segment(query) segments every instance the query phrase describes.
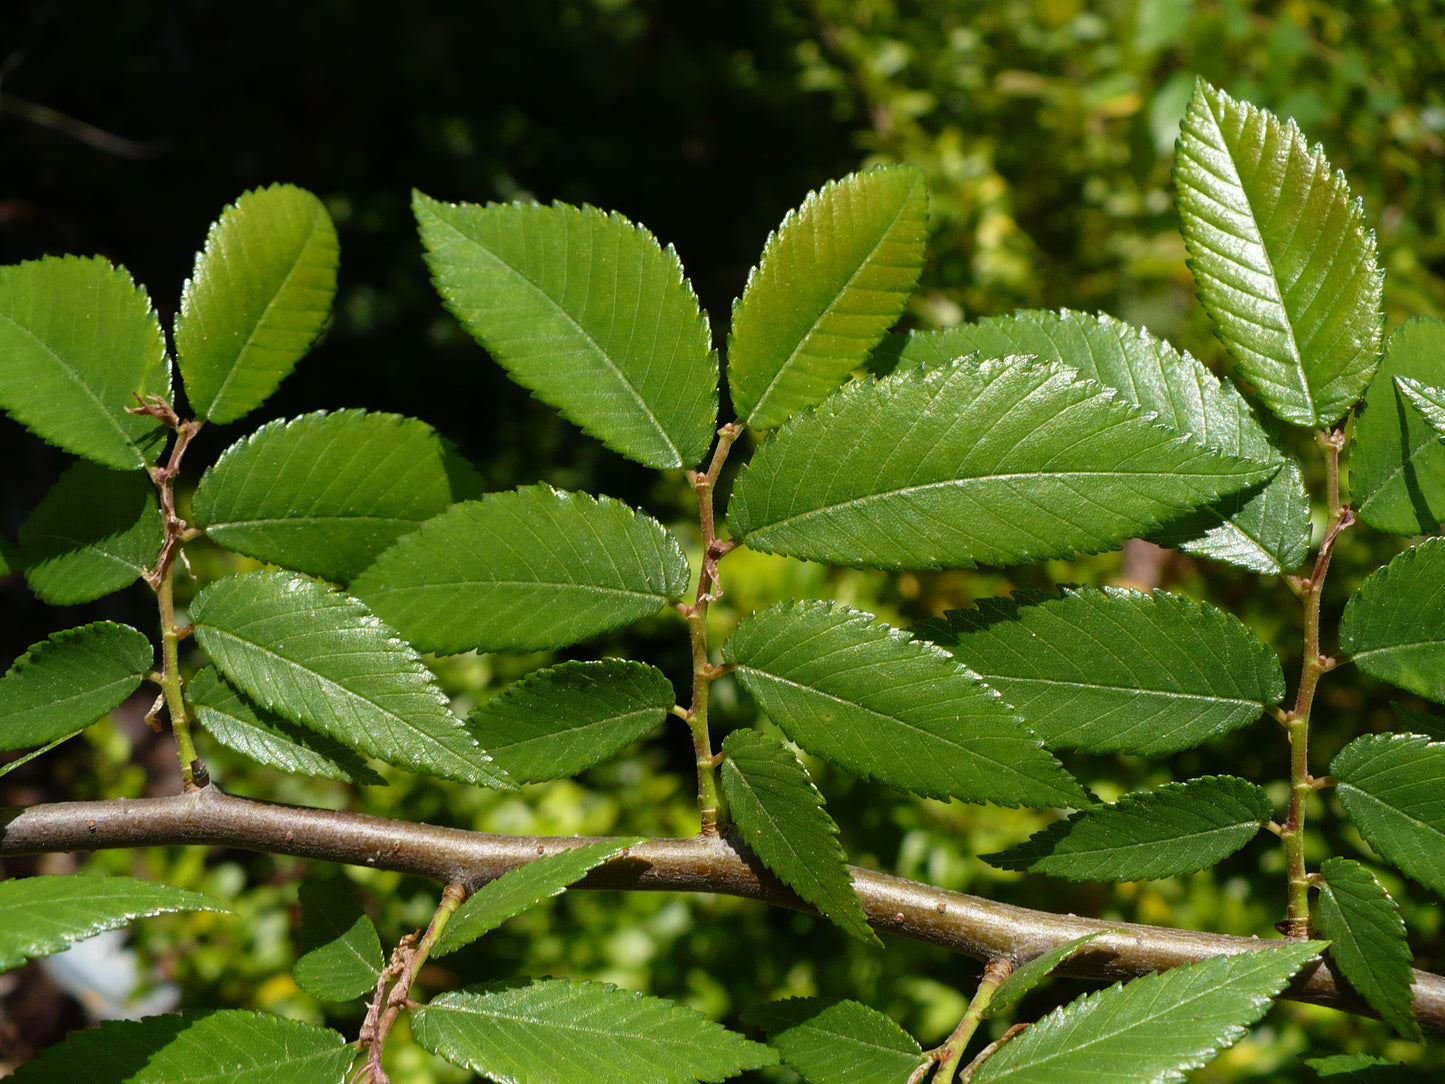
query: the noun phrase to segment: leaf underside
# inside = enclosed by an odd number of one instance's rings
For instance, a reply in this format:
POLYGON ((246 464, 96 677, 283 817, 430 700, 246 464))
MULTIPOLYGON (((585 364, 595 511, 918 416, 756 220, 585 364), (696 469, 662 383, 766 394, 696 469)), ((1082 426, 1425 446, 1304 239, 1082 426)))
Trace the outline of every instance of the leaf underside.
POLYGON ((350 893, 336 882, 304 881, 299 888, 302 920, 300 950, 292 973, 297 985, 317 999, 336 1002, 347 1001, 372 992, 385 964, 380 939, 375 926, 350 893))
POLYGON ((1445 743, 1433 743, 1418 735, 1365 735, 1346 746, 1331 762, 1330 773, 1337 781, 1337 792, 1346 812, 1370 847, 1413 879, 1445 897, 1445 743))
POLYGON ((1445 702, 1445 539, 1430 539, 1397 555, 1389 564, 1371 574, 1347 603, 1340 627, 1340 647, 1366 673, 1437 702, 1445 702))
POLYGON ((779 1052, 783 1061, 811 1084, 897 1084, 908 1079, 911 1072, 924 1061, 921 1046, 888 1016, 852 1000, 828 1001, 817 998, 795 998, 763 1004, 745 1012, 743 1020, 766 1031, 770 1045, 779 1052))

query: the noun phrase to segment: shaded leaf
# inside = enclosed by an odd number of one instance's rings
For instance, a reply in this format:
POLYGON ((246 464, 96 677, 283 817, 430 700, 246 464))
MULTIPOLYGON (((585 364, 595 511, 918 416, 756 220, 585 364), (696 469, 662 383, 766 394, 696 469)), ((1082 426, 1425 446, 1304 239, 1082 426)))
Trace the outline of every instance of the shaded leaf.
POLYGON ((888 1016, 854 1001, 828 1001, 816 998, 794 998, 760 1005, 744 1013, 743 1020, 766 1031, 770 1045, 778 1051, 783 1061, 811 1084, 901 1084, 923 1060, 923 1051, 917 1042, 888 1016))
POLYGON ((571 847, 558 853, 539 857, 485 884, 470 895, 453 914, 432 949, 431 956, 440 956, 462 948, 512 918, 559 894, 586 875, 589 871, 642 840, 638 837, 602 841, 571 847))
POLYGON ((1372 848, 1407 875, 1441 895, 1445 895, 1445 743, 1433 743, 1419 735, 1366 735, 1348 744, 1334 759, 1329 769, 1346 812, 1372 848))
POLYGON ((278 1080, 291 1084, 339 1084, 357 1055, 339 1032, 272 1015, 235 1010, 153 1016, 139 1021, 107 1021, 94 1028, 71 1032, 63 1043, 43 1050, 34 1060, 21 1065, 11 1079, 18 1084, 173 1084, 261 1084, 278 1080))
POLYGON ((1395 382, 1398 389, 1416 410, 1427 422, 1435 433, 1438 439, 1445 440, 1445 388, 1430 386, 1405 376, 1395 376, 1395 382))
POLYGON ((217 543, 256 559, 344 583, 362 571, 398 538, 449 508, 455 497, 448 471, 448 454, 434 430, 422 422, 397 415, 347 410, 270 423, 226 450, 202 478, 195 493, 192 520, 217 543))
POLYGON ((526 983, 443 994, 412 1015, 412 1032, 420 1044, 446 1059, 497 1080, 526 1084, 573 1084, 581 1080, 604 1080, 617 1084, 683 1084, 696 1080, 717 1082, 744 1070, 778 1063, 775 1052, 727 1030, 685 1006, 594 982, 546 979, 526 983))
POLYGON ((355 753, 335 739, 288 720, 248 700, 223 680, 211 666, 198 672, 186 685, 186 698, 202 726, 223 745, 261 763, 290 773, 383 786, 384 780, 355 753))
POLYGON ((1438 702, 1445 702, 1445 539, 1434 538, 1401 553, 1370 575, 1349 600, 1340 623, 1340 648, 1366 673, 1438 702))
POLYGON ((666 603, 683 597, 690 570, 679 543, 659 522, 615 500, 562 492, 540 484, 457 505, 401 539, 352 584, 352 591, 420 650, 446 654, 472 650, 526 650, 562 647, 655 614, 666 603))
POLYGON ((1319 930, 1331 942, 1329 956, 1352 987, 1392 1026, 1409 1040, 1422 1041, 1422 1033, 1413 1011, 1411 954, 1399 908, 1366 867, 1348 859, 1333 857, 1321 864, 1319 930))
POLYGON ((1325 427, 1337 421, 1360 397, 1376 366, 1383 337, 1383 271, 1377 266, 1374 235, 1365 228, 1362 204, 1352 197, 1343 174, 1333 171, 1320 148, 1311 149, 1296 125, 1233 98, 1199 80, 1182 125, 1174 169, 1182 231, 1201 302, 1215 322, 1217 332, 1265 404, 1280 418, 1300 426, 1325 427))
POLYGON ((297 985, 317 999, 334 1002, 347 1001, 373 992, 385 964, 381 943, 375 926, 350 893, 338 883, 321 881, 303 881, 299 887, 302 920, 300 952, 292 971, 297 985))
POLYGON ((1123 539, 1149 532, 1170 518, 1271 477, 1279 467, 1212 453, 1154 423, 1151 415, 1118 400, 1116 394, 1061 367, 1014 359, 968 360, 851 383, 811 412, 798 416, 765 441, 737 477, 727 516, 733 534, 754 549, 844 565, 902 568, 972 567, 975 563, 1002 565, 1116 548, 1123 539))
POLYGON ((1343 1054, 1323 1057, 1303 1058, 1303 1062, 1315 1071, 1319 1079, 1334 1081, 1338 1084, 1425 1084, 1425 1078, 1412 1068, 1386 1059, 1365 1054, 1343 1054))
POLYGON ((1069 959, 1090 942, 1101 935, 1101 930, 1067 941, 1037 956, 1010 973, 996 988, 988 1004, 980 1015, 985 1019, 1008 1011, 1049 976, 1056 968, 1069 959))
POLYGON ((358 752, 423 773, 506 788, 512 785, 476 744, 415 652, 356 600, 293 573, 257 571, 215 581, 199 592, 189 610, 198 642, 225 678, 252 700, 292 721, 330 735, 358 752))
POLYGON ((739 681, 789 737, 810 753, 829 760, 858 775, 930 797, 947 797, 1012 806, 1085 806, 1092 800, 1022 723, 1012 709, 939 648, 912 639, 904 632, 874 623, 872 615, 825 601, 777 605, 744 618, 722 649, 725 662, 733 664, 739 681))
POLYGON ((17 749, 44 744, 85 728, 118 706, 137 689, 155 661, 152 646, 144 634, 127 626, 102 621, 63 631, 31 646, 11 667, 0 682, 0 749, 17 749))
POLYGON ((1434 741, 1445 741, 1445 718, 1427 712, 1419 711, 1393 700, 1390 705, 1401 727, 1412 733, 1424 735, 1434 741))
POLYGON ((1012 599, 982 599, 974 610, 958 610, 915 627, 914 634, 937 643, 1004 697, 1048 747, 1158 755, 1180 751, 1254 721, 1286 692, 1279 658, 1243 622, 1217 608, 1162 591, 1150 595, 1120 588, 1063 588, 1060 593, 1017 592, 1012 599))
POLYGON ((740 419, 757 429, 773 429, 793 414, 822 400, 866 359, 867 354, 902 313, 922 271, 927 233, 927 194, 922 171, 911 165, 891 165, 849 175, 810 194, 768 239, 758 266, 751 272, 742 297, 734 304, 728 350, 728 372, 733 402, 740 419))
POLYGON ((770 870, 821 913, 854 937, 881 947, 854 892, 843 849, 838 840, 838 826, 824 808, 824 799, 793 752, 777 740, 755 730, 736 730, 724 739, 721 781, 731 816, 746 843, 770 870))
POLYGON ((1110 806, 1079 812, 1034 834, 1026 841, 1003 852, 980 856, 998 868, 1047 874, 1077 881, 1132 881, 1177 876, 1213 866, 1252 839, 1273 813, 1268 795, 1256 785, 1235 777, 1215 776, 1168 783, 1148 793, 1127 794, 1110 806))
POLYGON ((1291 977, 1325 946, 1323 942, 1291 942, 1274 948, 1213 958, 1146 976, 1086 995, 1054 1011, 1003 1046, 979 1066, 972 1079, 975 1084, 1058 1084, 1062 1081, 1087 1080, 1094 1084, 1129 1084, 1183 1081, 1186 1071, 1203 1065, 1244 1036, 1246 1028, 1260 1018, 1291 977))
POLYGON ((46 876, 0 881, 0 971, 19 967, 26 959, 43 957, 68 948, 70 944, 106 931, 127 926, 136 918, 180 911, 210 911, 230 913, 230 908, 212 897, 150 881, 121 876, 46 876))
POLYGON ((328 320, 336 287, 338 244, 334 226, 321 201, 312 193, 291 185, 279 184, 247 192, 226 208, 209 229, 204 249, 197 255, 193 272, 184 286, 175 327, 177 359, 191 406, 202 417, 217 423, 236 421, 264 402, 310 348, 328 320))
POLYGON ((170 373, 162 330, 145 290, 134 283, 128 272, 101 258, 50 257, 0 268, 0 408, 45 441, 92 461, 119 470, 141 470, 159 454, 168 433, 156 418, 126 412, 137 403, 136 394, 170 396, 170 373))
POLYGON ((164 540, 164 524, 151 479, 144 473, 114 471, 80 460, 66 471, 36 507, 18 533, 26 581, 39 598, 52 605, 71 605, 95 600, 129 585, 154 566, 164 540))
POLYGON ((0 577, 21 573, 23 569, 23 563, 15 546, 7 537, 0 536, 0 577))
POLYGON ((613 757, 628 745, 650 734, 663 722, 675 699, 673 687, 661 671, 640 662, 615 659, 572 661, 530 673, 472 711, 466 722, 471 732, 516 783, 531 783, 573 776, 613 757))
POLYGON ((668 468, 695 466, 707 454, 716 426, 718 369, 708 325, 673 247, 662 248, 651 233, 620 215, 562 204, 447 204, 415 192, 412 201, 433 279, 448 309, 514 379, 607 446, 649 467, 668 468))
POLYGON ((1351 503, 1361 520, 1377 529, 1403 535, 1435 532, 1445 518, 1445 448, 1434 428, 1411 404, 1396 381, 1401 376, 1434 386, 1445 386, 1445 321, 1413 318, 1390 336, 1378 369, 1369 386, 1355 419, 1350 454, 1351 503))

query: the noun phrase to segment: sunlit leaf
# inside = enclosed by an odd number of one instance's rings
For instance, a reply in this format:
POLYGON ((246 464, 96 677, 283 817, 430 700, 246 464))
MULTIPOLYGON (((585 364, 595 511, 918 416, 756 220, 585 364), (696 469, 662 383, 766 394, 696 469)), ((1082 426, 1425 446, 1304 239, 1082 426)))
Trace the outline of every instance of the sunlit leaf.
POLYGON ((599 983, 546 979, 527 983, 442 994, 412 1016, 412 1032, 420 1044, 449 1060, 495 1080, 527 1084, 572 1084, 584 1080, 606 1081, 610 1084, 690 1084, 694 1081, 718 1082, 741 1071, 778 1063, 774 1050, 747 1040, 681 1005, 599 983))
POLYGON ((147 294, 123 268, 112 267, 105 259, 65 256, 0 267, 0 407, 42 439, 79 456, 118 470, 139 470, 160 452, 167 434, 157 419, 127 412, 137 404, 136 394, 170 396, 170 373, 163 334, 147 294))
POLYGON ((1365 672, 1437 702, 1445 702, 1445 539, 1435 538, 1407 550, 1370 575, 1348 602, 1340 625, 1340 648, 1365 672))
POLYGON ((1200 80, 1182 124, 1174 171, 1182 230, 1201 301, 1245 377, 1274 414, 1298 426, 1323 427, 1333 424, 1359 399, 1377 363, 1383 337, 1382 270, 1377 266, 1374 236, 1364 225, 1363 209, 1341 173, 1333 172, 1320 148, 1311 149, 1296 125, 1230 97, 1200 80))
POLYGON ((1418 735, 1364 735, 1346 746, 1334 759, 1329 770, 1337 784, 1337 792, 1347 814, 1373 849, 1411 878, 1445 896, 1445 743, 1433 743, 1418 735))
POLYGON ((605 659, 596 661, 571 661, 528 674, 473 710, 466 721, 471 732, 516 783, 530 783, 570 777, 611 758, 628 745, 655 731, 675 702, 675 693, 667 677, 654 667, 630 660, 605 659))
POLYGON ((298 887, 302 919, 300 953, 292 972, 298 986, 313 996, 326 1001, 347 1001, 372 992, 385 964, 380 939, 374 924, 347 890, 333 882, 305 881, 298 887))
POLYGON ((1117 394, 1060 366, 1012 358, 959 362, 852 383, 767 438, 738 477, 728 510, 728 525, 750 548, 837 564, 889 568, 970 567, 976 563, 1004 565, 1115 548, 1126 538, 1148 533, 1165 521, 1273 476, 1279 465, 1219 455, 1154 424, 1152 415, 1118 400, 1117 394))
POLYGON ((759 731, 742 729, 732 732, 723 743, 722 785, 732 819, 748 846, 772 872, 824 915, 854 937, 881 947, 853 890, 836 823, 824 808, 824 800, 790 748, 759 731))
POLYGON ((260 571, 214 581, 197 594, 190 611, 197 641, 226 679, 253 700, 288 719, 334 737, 352 749, 402 767, 437 776, 504 787, 512 785, 468 733, 417 654, 359 602, 294 573, 260 571))
POLYGON ((1272 804, 1263 788, 1235 777, 1215 776, 1165 784, 1150 792, 1127 794, 1113 805, 1078 812, 1053 824, 1006 851, 980 856, 998 868, 1046 874, 1076 881, 1131 881, 1177 876, 1213 866, 1251 840, 1272 814, 1272 804))
POLYGON ((1445 388, 1431 386, 1406 376, 1395 376, 1395 382, 1399 390, 1436 433, 1438 439, 1445 440, 1445 388))
POLYGON ((943 650, 877 623, 869 614, 823 601, 777 605, 745 618, 724 645, 723 658, 735 667, 736 677, 789 738, 811 753, 829 760, 858 775, 923 795, 1013 806, 1087 806, 1092 800, 998 695, 980 684, 943 650))
POLYGON ((927 196, 922 171, 911 165, 892 165, 854 174, 824 186, 791 212, 767 241, 759 264, 751 273, 742 297, 734 304, 728 352, 728 372, 733 402, 740 419, 757 429, 772 429, 800 410, 819 402, 864 361, 869 351, 901 315, 922 271, 927 230, 927 196))
POLYGON ((115 471, 81 460, 71 466, 41 500, 19 531, 20 550, 27 583, 39 598, 52 605, 71 605, 95 600, 130 585, 154 565, 164 540, 164 525, 153 484, 145 473, 115 471))
POLYGON ((147 880, 121 876, 38 876, 0 881, 0 970, 15 969, 27 959, 43 957, 65 949, 72 943, 105 931, 128 926, 135 918, 180 911, 212 911, 229 913, 230 909, 213 897, 147 880))
POLYGON ((1422 1041, 1421 1029, 1414 1015, 1411 988, 1413 981, 1410 950, 1398 906, 1366 867, 1348 859, 1333 856, 1320 865, 1319 932, 1331 941, 1330 957, 1349 984, 1393 1027, 1409 1040, 1422 1041))
POLYGON ((763 1029, 783 1060, 810 1084, 901 1084, 923 1062, 923 1051, 917 1042, 888 1016, 854 1001, 827 1001, 816 998, 796 998, 760 1005, 744 1013, 744 1021, 763 1029))
POLYGON ((119 705, 136 690, 155 662, 150 641, 140 632, 127 626, 102 621, 59 632, 32 646, 11 667, 0 681, 0 749, 18 749, 42 744, 83 729, 119 705))
POLYGON ((959 610, 916 627, 915 634, 937 643, 1003 696, 1049 748, 1077 747, 1087 751, 1159 755, 1183 750, 1252 722, 1285 694, 1284 677, 1278 658, 1243 622, 1219 609, 1181 596, 1119 589, 1067 588, 1060 593, 1019 592, 1011 599, 981 599, 974 610, 959 610))
POLYGON ((652 234, 618 214, 563 204, 446 204, 416 192, 412 200, 434 281, 449 310, 516 380, 604 444, 649 467, 674 468, 698 465, 712 441, 716 420, 719 367, 711 348, 711 333, 674 249, 661 247, 652 234))
POLYGON ((1103 931, 1097 931, 1065 942, 1037 956, 1010 973, 996 988, 988 1004, 981 1014, 982 1019, 1002 1014, 1013 1008, 1023 997, 1037 987, 1058 967, 1077 953, 1091 941, 1100 936, 1103 931))
POLYGON ((1094 1084, 1129 1084, 1184 1081, 1187 1071, 1206 1064, 1245 1035, 1245 1029, 1259 1019, 1295 972, 1326 946, 1309 940, 1231 956, 1221 956, 1159 972, 1085 996, 1059 1008, 1005 1044, 974 1072, 973 1084, 1059 1084, 1064 1081, 1087 1080, 1094 1084))
POLYGON ((678 541, 655 520, 611 498, 561 492, 542 484, 459 504, 400 540, 352 584, 352 591, 420 650, 442 653, 559 648, 654 614, 668 602, 681 598, 687 587, 689 566, 678 541))
POLYGON ((174 333, 178 362, 191 406, 201 416, 219 424, 237 420, 264 402, 312 345, 328 320, 336 285, 338 246, 334 225, 318 197, 292 185, 280 184, 247 192, 225 209, 209 230, 204 248, 197 256, 193 273, 183 289, 174 333))

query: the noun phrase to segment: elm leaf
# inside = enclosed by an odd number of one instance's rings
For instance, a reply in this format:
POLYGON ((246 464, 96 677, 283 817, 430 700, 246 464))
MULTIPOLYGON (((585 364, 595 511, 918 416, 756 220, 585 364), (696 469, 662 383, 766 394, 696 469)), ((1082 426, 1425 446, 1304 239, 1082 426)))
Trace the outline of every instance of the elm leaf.
POLYGON ((1371 574, 1347 602, 1340 626, 1340 648, 1366 673, 1437 702, 1445 702, 1445 539, 1430 539, 1397 555, 1387 565, 1371 574))
POLYGON ((1332 857, 1321 864, 1319 931, 1332 942, 1329 955, 1347 981, 1386 1021, 1408 1040, 1422 1041, 1422 1032, 1413 1010, 1411 957, 1405 928, 1397 905, 1366 867, 1348 859, 1332 857))
POLYGON ((1396 375, 1395 380, 1396 385, 1400 391, 1435 433, 1438 439, 1445 440, 1445 388, 1431 386, 1406 376, 1396 375))
POLYGON ((1342 806, 1367 843, 1380 855, 1410 877, 1441 895, 1445 895, 1445 742, 1432 742, 1420 735, 1365 735, 1350 743, 1335 756, 1330 768, 1342 806))
POLYGON ((1013 971, 997 986, 988 1004, 980 1015, 985 1019, 1008 1011, 1049 976, 1059 966, 1071 958, 1091 941, 1100 936, 1103 931, 1097 931, 1067 941, 1035 957, 1013 971))
POLYGON ((887 1015, 851 1000, 829 1001, 817 998, 793 998, 758 1006, 744 1013, 743 1020, 766 1031, 770 1045, 779 1052, 783 1061, 811 1084, 900 1084, 924 1061, 924 1054, 918 1043, 887 1015))
POLYGON ((375 926, 351 894, 336 883, 305 880, 299 887, 302 921, 300 953, 294 966, 293 975, 298 986, 320 1000, 338 1002, 350 1000, 372 992, 385 965, 381 942, 375 926))

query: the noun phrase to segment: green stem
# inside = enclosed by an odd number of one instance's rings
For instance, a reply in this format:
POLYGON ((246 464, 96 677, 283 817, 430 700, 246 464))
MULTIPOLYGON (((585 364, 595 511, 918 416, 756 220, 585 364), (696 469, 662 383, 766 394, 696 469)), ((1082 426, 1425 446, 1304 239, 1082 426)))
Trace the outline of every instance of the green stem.
MULTIPOLYGON (((944 1043, 930 1052, 930 1059, 938 1065, 932 1084, 951 1084, 965 1049, 972 1038, 997 988, 1013 972, 1013 963, 1006 957, 997 957, 989 960, 973 997, 957 1027, 944 1043)), ((972 1064, 965 1074, 965 1080, 972 1071, 972 1064)), ((914 1074, 921 1077, 921 1071, 914 1074)), ((919 1070, 926 1068, 927 1062, 919 1070)))

